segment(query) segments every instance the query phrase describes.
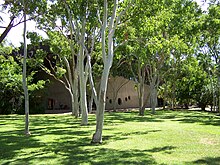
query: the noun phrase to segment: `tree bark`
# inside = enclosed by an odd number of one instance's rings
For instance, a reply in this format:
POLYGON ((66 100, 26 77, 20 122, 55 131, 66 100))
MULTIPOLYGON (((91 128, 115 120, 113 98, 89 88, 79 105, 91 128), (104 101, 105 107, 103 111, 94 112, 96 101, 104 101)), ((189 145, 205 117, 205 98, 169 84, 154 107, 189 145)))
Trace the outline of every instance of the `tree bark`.
POLYGON ((175 94, 176 90, 176 82, 174 82, 173 86, 172 84, 172 89, 171 102, 171 109, 174 110, 176 106, 175 99, 176 101, 176 92, 175 94))
POLYGON ((100 90, 98 100, 99 98, 96 116, 96 131, 92 139, 92 143, 102 143, 102 133, 104 121, 104 115, 106 96, 107 87, 109 72, 112 65, 113 57, 113 46, 114 26, 114 21, 116 16, 116 12, 118 4, 118 0, 115 0, 114 5, 113 11, 110 22, 109 26, 108 43, 108 56, 106 56, 105 39, 106 39, 105 34, 106 36, 107 22, 107 11, 108 7, 107 0, 104 0, 104 8, 103 21, 101 37, 102 39, 102 55, 104 64, 104 68, 101 79, 100 90))
MULTIPOLYGON (((0 39, 0 43, 2 43, 5 38, 12 28, 13 28, 15 16, 14 18, 13 16, 10 22, 6 28, 5 29, 3 33, 1 34, 0 39)), ((27 20, 23 21, 26 22, 26 21, 27 20)))
POLYGON ((24 40, 24 51, 23 66, 23 70, 22 79, 24 92, 25 102, 25 135, 30 135, 29 126, 29 99, 28 88, 26 74, 27 67, 26 67, 27 51, 26 33, 27 32, 26 27, 27 29, 26 22, 26 8, 25 1, 23 0, 24 12, 24 32, 23 36, 24 40))
POLYGON ((80 107, 82 112, 82 116, 81 125, 87 125, 88 123, 88 112, 87 105, 86 90, 86 82, 85 84, 81 84, 80 87, 80 107))
POLYGON ((91 113, 92 111, 93 105, 94 95, 92 91, 91 96, 89 102, 88 113, 91 113))
POLYGON ((144 68, 146 67, 141 66, 141 64, 139 60, 138 62, 138 72, 139 82, 138 89, 139 105, 139 116, 144 116, 144 109, 145 111, 144 102, 144 88, 145 76, 145 72, 144 68))
POLYGON ((80 89, 80 106, 82 114, 81 126, 82 125, 87 125, 88 123, 88 111, 87 106, 86 89, 86 77, 85 72, 84 59, 85 57, 83 44, 85 40, 85 22, 86 24, 85 16, 82 23, 81 37, 80 42, 81 42, 80 46, 79 55, 79 73, 80 89))
POLYGON ((168 92, 167 89, 168 91, 167 86, 167 82, 165 82, 165 87, 163 99, 163 110, 167 109, 166 108, 166 100, 168 96, 168 92))
POLYGON ((96 132, 93 134, 92 143, 102 143, 102 133, 104 121, 104 117, 105 101, 105 91, 102 90, 100 96, 102 97, 99 100, 98 106, 96 112, 96 132))
POLYGON ((75 101, 74 96, 73 94, 75 90, 74 87, 73 77, 70 66, 69 62, 65 56, 64 58, 63 58, 66 65, 68 77, 68 79, 66 79, 66 81, 68 85, 65 85, 64 83, 64 85, 69 92, 70 94, 71 101, 71 105, 72 115, 74 112, 74 103, 75 101))
POLYGON ((107 24, 108 18, 107 20, 108 11, 108 7, 107 0, 104 0, 103 19, 101 30, 102 51, 102 55, 104 66, 104 68, 101 79, 100 90, 98 100, 98 104, 96 116, 96 131, 93 136, 92 141, 92 143, 102 143, 102 133, 104 121, 104 115, 106 96, 107 86, 109 74, 110 69, 112 65, 114 53, 113 48, 113 38, 116 27, 119 22, 122 15, 126 10, 123 10, 116 18, 116 12, 118 8, 118 0, 114 1, 113 11, 111 15, 111 18, 108 25, 108 29, 107 28, 107 24), (106 57, 106 47, 105 42, 106 44, 106 39, 105 34, 106 36, 106 30, 108 30, 108 42, 107 51, 108 49, 108 54, 106 57))
POLYGON ((92 139, 92 143, 102 143, 102 132, 104 121, 104 114, 106 99, 106 94, 108 78, 109 72, 111 67, 111 63, 109 63, 104 65, 104 70, 102 74, 101 82, 100 87, 99 100, 97 109, 96 114, 96 130, 95 134, 94 134, 92 139))
POLYGON ((77 119, 79 116, 79 107, 78 96, 79 98, 78 93, 78 76, 77 69, 75 69, 74 74, 74 83, 73 90, 74 88, 73 93, 75 103, 74 104, 74 109, 73 114, 77 119))
POLYGON ((106 65, 108 60, 107 60, 105 47, 106 37, 107 19, 107 9, 108 7, 107 0, 104 0, 104 10, 102 27, 101 32, 102 50, 102 57, 104 65, 104 68, 101 79, 99 96, 98 99, 98 103, 96 113, 96 130, 92 138, 92 143, 102 143, 102 133, 104 121, 104 117, 105 103, 107 86, 109 70, 111 66, 112 65, 106 65))
POLYGON ((150 113, 154 114, 156 113, 157 99, 157 89, 159 85, 159 75, 157 74, 160 74, 156 71, 153 72, 155 73, 152 72, 150 84, 150 103, 152 112, 150 113))
POLYGON ((69 89, 70 96, 71 100, 71 109, 73 115, 74 109, 74 105, 75 103, 73 94, 71 90, 69 89))
POLYGON ((144 116, 144 109, 145 111, 144 102, 144 82, 145 81, 141 80, 140 85, 140 89, 138 90, 140 90, 139 94, 140 92, 139 101, 139 114, 140 116, 144 116))
POLYGON ((153 84, 150 88, 151 88, 151 94, 149 95, 151 95, 150 99, 151 103, 151 108, 152 112, 150 113, 155 114, 156 113, 157 99, 157 91, 156 86, 155 88, 153 84))

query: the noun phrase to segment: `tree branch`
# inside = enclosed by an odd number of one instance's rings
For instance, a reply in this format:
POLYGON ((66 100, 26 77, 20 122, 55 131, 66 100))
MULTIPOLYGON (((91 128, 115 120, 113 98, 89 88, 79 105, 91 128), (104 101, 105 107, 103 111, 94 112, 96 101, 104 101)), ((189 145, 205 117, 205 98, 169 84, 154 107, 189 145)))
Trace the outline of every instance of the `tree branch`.
POLYGON ((2 42, 5 38, 13 26, 15 17, 12 17, 11 21, 10 22, 2 34, 1 33, 0 39, 0 43, 2 43, 2 42))
POLYGON ((114 32, 122 16, 122 14, 123 16, 125 12, 129 9, 132 4, 133 4, 134 0, 132 0, 130 4, 129 2, 129 5, 122 11, 120 13, 116 18, 116 21, 114 26, 113 31, 114 32))

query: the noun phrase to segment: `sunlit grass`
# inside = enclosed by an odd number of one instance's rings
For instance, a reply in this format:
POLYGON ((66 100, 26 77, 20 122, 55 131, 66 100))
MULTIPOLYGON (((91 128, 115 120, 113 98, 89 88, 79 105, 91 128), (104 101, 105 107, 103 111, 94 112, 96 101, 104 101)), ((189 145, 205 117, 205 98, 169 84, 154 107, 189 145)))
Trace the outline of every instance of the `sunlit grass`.
POLYGON ((156 115, 151 115, 147 112, 144 117, 139 117, 136 111, 121 113, 105 113, 105 122, 103 134, 103 145, 95 145, 90 143, 93 134, 95 130, 95 117, 92 113, 89 117, 90 124, 87 126, 80 126, 80 119, 76 119, 69 115, 30 115, 30 126, 31 136, 27 137, 23 135, 24 129, 24 116, 14 115, 4 116, 0 116, 0 164, 215 164, 219 164, 220 160, 220 118, 212 114, 202 112, 184 111, 158 111, 156 115))

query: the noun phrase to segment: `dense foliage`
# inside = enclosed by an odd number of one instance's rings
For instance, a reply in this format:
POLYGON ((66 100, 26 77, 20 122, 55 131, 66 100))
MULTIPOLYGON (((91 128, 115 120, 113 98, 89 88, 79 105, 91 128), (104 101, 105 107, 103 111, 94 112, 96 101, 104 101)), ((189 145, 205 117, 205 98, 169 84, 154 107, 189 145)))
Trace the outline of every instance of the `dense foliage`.
MULTIPOLYGON (((10 47, 1 47, 0 50, 0 80, 1 78, 0 85, 0 89, 1 93, 0 98, 0 114, 20 113, 22 114, 24 113, 23 108, 23 99, 24 99, 23 95, 22 82, 22 57, 18 52, 20 51, 15 51, 15 49, 12 53, 12 48, 10 47)), ((37 101, 36 96, 37 91, 38 91, 44 87, 45 83, 45 81, 41 80, 38 81, 34 80, 34 76, 37 70, 33 71, 33 69, 29 68, 28 73, 28 78, 30 94, 31 104, 32 105, 31 113, 41 113, 45 112, 43 110, 39 111, 38 105, 39 106, 43 103, 33 105, 35 104, 33 103, 37 101)))

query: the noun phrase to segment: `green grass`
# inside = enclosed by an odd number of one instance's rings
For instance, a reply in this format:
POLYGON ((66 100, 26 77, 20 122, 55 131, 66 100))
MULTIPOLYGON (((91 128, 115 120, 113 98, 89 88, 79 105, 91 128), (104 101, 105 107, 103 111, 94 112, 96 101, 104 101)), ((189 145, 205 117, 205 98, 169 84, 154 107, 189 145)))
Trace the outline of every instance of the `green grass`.
POLYGON ((220 164, 220 118, 212 114, 202 112, 184 111, 158 111, 156 115, 151 115, 147 112, 145 117, 138 117, 136 111, 122 113, 105 113, 105 122, 103 134, 103 145, 95 145, 90 143, 92 135, 95 130, 95 116, 90 114, 89 119, 90 124, 87 126, 80 126, 80 119, 75 119, 70 115, 30 115, 30 126, 31 136, 27 137, 23 135, 24 127, 24 116, 16 115, 0 116, 0 164, 77 164, 101 164, 105 165, 114 164, 189 164, 210 164, 215 165, 220 164))

